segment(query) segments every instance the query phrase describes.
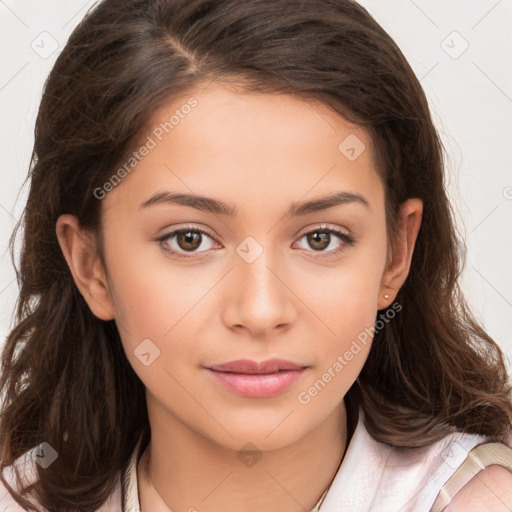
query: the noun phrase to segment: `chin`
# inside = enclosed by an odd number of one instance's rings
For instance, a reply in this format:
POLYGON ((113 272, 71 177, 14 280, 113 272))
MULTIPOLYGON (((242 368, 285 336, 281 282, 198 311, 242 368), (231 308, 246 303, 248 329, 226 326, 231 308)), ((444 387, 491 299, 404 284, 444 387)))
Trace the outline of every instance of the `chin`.
POLYGON ((213 430, 211 422, 207 427, 206 436, 216 443, 233 450, 237 451, 249 443, 253 444, 260 451, 278 450, 298 441, 308 433, 315 425, 309 425, 311 418, 301 421, 297 414, 291 407, 277 415, 267 416, 261 411, 257 411, 252 415, 244 414, 235 419, 225 414, 223 425, 229 433, 220 427, 213 430))

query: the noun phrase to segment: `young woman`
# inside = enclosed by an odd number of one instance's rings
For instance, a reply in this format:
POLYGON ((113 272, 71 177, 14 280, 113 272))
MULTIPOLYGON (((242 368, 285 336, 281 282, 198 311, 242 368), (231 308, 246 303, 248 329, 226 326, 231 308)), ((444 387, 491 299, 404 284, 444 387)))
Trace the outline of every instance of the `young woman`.
POLYGON ((103 0, 77 26, 47 80, 36 123, 29 196, 22 221, 24 239, 18 278, 21 286, 16 325, 5 343, 0 387, 4 398, 0 424, 2 481, 0 505, 6 510, 163 512, 348 511, 510 510, 512 506, 511 389, 501 349, 473 318, 458 287, 460 250, 443 181, 442 150, 421 86, 395 43, 362 7, 350 0, 291 1, 287 0, 103 0))

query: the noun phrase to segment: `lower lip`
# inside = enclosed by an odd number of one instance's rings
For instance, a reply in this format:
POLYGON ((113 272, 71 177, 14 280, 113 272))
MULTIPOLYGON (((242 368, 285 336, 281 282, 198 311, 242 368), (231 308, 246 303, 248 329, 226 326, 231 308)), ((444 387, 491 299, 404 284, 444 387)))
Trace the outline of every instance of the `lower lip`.
POLYGON ((282 392, 291 386, 299 380, 305 372, 306 368, 295 370, 288 370, 265 374, 245 374, 215 371, 208 368, 209 373, 222 385, 229 390, 244 396, 261 398, 274 396, 282 392))

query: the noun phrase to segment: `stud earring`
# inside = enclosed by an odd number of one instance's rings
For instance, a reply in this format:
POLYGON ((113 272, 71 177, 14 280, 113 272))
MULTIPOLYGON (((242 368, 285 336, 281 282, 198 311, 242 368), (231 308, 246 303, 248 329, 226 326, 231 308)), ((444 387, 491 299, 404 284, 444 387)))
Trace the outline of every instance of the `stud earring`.
POLYGON ((384 297, 387 301, 390 297, 390 295, 388 294, 384 294, 384 297))

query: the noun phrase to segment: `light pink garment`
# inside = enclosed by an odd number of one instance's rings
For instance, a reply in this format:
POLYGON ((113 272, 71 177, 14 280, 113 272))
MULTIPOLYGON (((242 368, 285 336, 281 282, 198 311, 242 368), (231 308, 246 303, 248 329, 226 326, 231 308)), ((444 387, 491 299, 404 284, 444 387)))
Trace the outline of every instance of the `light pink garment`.
MULTIPOLYGON (((489 441, 485 436, 460 433, 453 433, 439 441, 423 448, 406 449, 394 447, 374 440, 364 426, 362 410, 359 420, 342 463, 320 509, 320 512, 426 512, 443 509, 449 501, 455 479, 458 487, 471 479, 476 471, 468 469, 475 450, 468 456, 470 450, 489 441), (437 509, 433 506, 439 494, 437 509)), ((137 462, 140 454, 140 440, 132 455, 129 465, 109 499, 97 512, 140 512, 137 488, 137 462)), ((480 470, 482 465, 500 464, 512 471, 512 450, 505 445, 494 444, 480 446, 480 452, 488 455, 485 464, 476 458, 480 470), (492 448, 499 447, 499 456, 492 448)), ((0 483, 0 512, 23 512, 5 489, 0 483)), ((28 472, 35 463, 29 455, 22 462, 21 458, 15 463, 26 465, 28 472)), ((512 444, 512 431, 509 439, 512 444)), ((9 476, 6 469, 4 475, 9 476)))

